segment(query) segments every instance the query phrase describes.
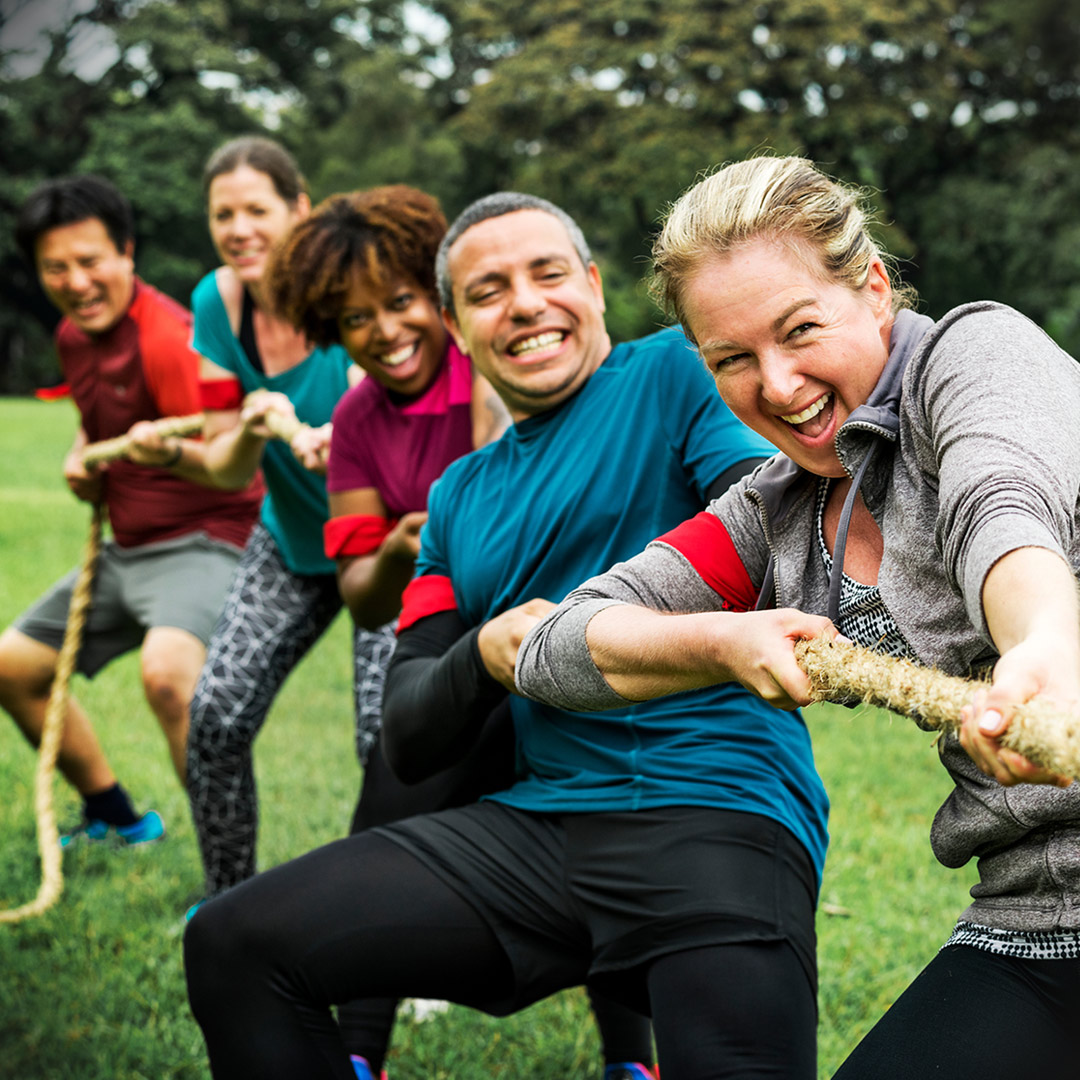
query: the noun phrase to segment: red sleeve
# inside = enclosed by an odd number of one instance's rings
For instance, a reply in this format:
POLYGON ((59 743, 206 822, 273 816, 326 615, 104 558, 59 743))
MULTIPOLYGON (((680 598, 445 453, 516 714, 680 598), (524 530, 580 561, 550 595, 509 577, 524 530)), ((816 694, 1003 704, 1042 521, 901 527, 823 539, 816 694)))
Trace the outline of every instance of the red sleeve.
POLYGON ((691 564, 704 581, 722 598, 724 610, 747 611, 753 608, 757 599, 757 592, 724 525, 714 514, 704 511, 656 539, 678 550, 691 564))
POLYGON ((201 380, 198 385, 200 401, 200 407, 205 410, 231 410, 240 408, 244 396, 241 384, 237 378, 224 378, 226 379, 201 380))
POLYGON ((397 520, 374 515, 351 514, 332 518, 325 523, 323 529, 325 555, 329 558, 343 556, 365 556, 377 551, 385 538, 396 525, 397 520))
POLYGON ((402 609, 398 624, 398 633, 427 616, 457 608, 450 578, 442 575, 424 575, 413 579, 405 589, 402 598, 402 609))
POLYGON ((201 411, 199 388, 200 357, 191 347, 191 317, 189 312, 166 296, 144 287, 140 308, 140 350, 143 370, 149 390, 161 416, 186 416, 201 411))

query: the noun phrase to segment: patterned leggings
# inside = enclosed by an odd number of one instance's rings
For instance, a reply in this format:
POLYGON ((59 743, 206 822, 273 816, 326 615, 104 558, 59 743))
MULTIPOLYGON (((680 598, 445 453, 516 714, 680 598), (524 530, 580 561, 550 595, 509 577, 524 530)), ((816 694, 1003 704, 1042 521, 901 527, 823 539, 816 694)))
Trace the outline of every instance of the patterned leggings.
MULTIPOLYGON (((205 894, 212 897, 254 875, 256 866, 257 799, 251 747, 285 678, 327 628, 342 606, 334 575, 296 575, 287 569, 269 532, 257 524, 238 565, 210 643, 207 658, 192 701, 188 749, 187 788, 206 878, 205 894)), ((372 633, 356 631, 354 638, 357 750, 362 762, 376 739, 381 707, 383 677, 395 643, 390 627, 372 633)))

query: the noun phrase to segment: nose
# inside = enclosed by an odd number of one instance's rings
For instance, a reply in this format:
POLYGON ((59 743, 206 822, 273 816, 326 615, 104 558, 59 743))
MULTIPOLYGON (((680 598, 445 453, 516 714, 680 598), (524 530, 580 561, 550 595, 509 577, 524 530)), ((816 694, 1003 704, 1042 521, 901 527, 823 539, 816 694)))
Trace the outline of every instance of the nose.
POLYGON ((376 333, 379 339, 386 342, 392 342, 398 334, 399 323, 396 313, 384 310, 380 310, 376 315, 374 322, 376 333))
POLYGON ((514 281, 512 286, 510 315, 515 321, 526 322, 535 321, 546 310, 547 302, 546 298, 531 277, 524 277, 514 281))
POLYGON ((252 219, 248 214, 241 211, 233 216, 230 220, 231 232, 234 237, 239 236, 243 237, 251 234, 253 230, 252 225, 252 219))
POLYGON ((762 395, 769 404, 781 407, 791 404, 806 381, 798 371, 794 360, 789 356, 772 353, 759 355, 758 362, 762 395))
POLYGON ((86 269, 78 265, 74 265, 69 268, 67 275, 66 282, 68 291, 75 293, 85 292, 91 285, 91 278, 86 269))

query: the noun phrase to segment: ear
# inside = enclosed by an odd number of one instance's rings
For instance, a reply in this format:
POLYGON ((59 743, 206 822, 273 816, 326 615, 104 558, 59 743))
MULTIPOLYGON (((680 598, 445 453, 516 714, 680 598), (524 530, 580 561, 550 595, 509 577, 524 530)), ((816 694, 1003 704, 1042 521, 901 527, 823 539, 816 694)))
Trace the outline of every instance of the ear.
POLYGON ((295 209, 294 213, 299 220, 303 220, 310 214, 311 208, 311 201, 309 195, 305 192, 301 192, 297 197, 295 203, 295 209))
POLYGON ((459 325, 454 315, 445 306, 440 312, 443 324, 451 335, 459 351, 467 355, 469 352, 466 342, 459 325))
POLYGON ((863 288, 865 297, 871 305, 879 319, 885 318, 891 320, 893 292, 887 270, 880 257, 875 256, 871 261, 866 282, 863 288))
POLYGON ((590 262, 587 269, 587 275, 589 279, 590 285, 596 299, 600 311, 604 312, 606 308, 604 299, 601 275, 598 267, 595 262, 590 262))

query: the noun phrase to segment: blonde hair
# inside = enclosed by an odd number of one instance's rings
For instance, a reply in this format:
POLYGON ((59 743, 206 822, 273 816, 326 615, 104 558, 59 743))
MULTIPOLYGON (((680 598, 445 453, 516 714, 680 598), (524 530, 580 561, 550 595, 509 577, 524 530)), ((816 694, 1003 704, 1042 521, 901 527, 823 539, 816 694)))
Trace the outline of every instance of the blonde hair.
POLYGON ((872 261, 879 257, 886 266, 893 291, 893 310, 913 306, 917 299, 914 289, 897 281, 893 261, 871 238, 867 228, 872 219, 864 206, 863 192, 827 177, 804 158, 760 156, 725 166, 696 183, 671 206, 652 251, 651 292, 663 308, 686 326, 681 300, 688 279, 707 258, 724 255, 755 238, 795 242, 796 247, 808 246, 820 259, 822 269, 829 278, 856 291, 866 283, 872 261))

